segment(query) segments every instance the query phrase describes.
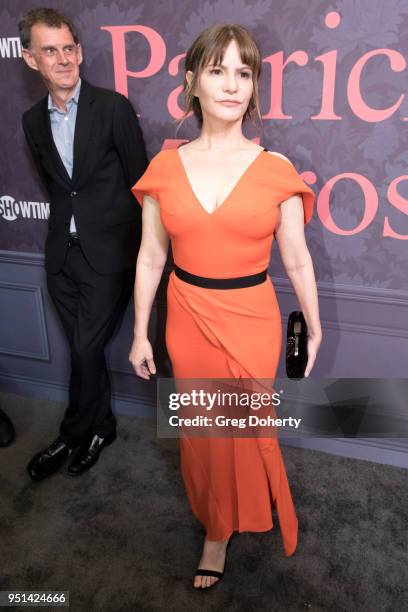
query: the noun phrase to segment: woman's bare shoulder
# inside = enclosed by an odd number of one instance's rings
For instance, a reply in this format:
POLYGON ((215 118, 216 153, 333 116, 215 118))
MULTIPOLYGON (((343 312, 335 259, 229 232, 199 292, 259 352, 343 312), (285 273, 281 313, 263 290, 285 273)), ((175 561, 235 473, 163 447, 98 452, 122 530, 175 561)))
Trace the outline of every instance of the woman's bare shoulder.
POLYGON ((272 155, 277 156, 282 159, 286 161, 292 165, 293 167, 293 163, 284 155, 278 152, 276 152, 268 151, 268 153, 272 155))

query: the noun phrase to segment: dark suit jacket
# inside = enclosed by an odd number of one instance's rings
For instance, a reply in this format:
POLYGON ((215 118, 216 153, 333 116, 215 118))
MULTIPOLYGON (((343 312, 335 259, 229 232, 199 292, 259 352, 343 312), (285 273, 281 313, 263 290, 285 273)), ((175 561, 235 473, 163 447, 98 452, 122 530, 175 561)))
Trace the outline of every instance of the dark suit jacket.
POLYGON ((45 263, 48 273, 57 273, 62 267, 66 253, 71 215, 74 213, 76 225, 84 255, 92 267, 101 274, 111 274, 134 266, 140 242, 141 230, 141 215, 140 208, 129 190, 143 173, 147 165, 146 154, 142 135, 135 112, 126 97, 113 91, 92 86, 82 79, 77 112, 74 143, 73 175, 71 179, 66 171, 53 140, 46 97, 23 114, 23 127, 27 141, 37 167, 50 195, 50 214, 45 253, 45 263))

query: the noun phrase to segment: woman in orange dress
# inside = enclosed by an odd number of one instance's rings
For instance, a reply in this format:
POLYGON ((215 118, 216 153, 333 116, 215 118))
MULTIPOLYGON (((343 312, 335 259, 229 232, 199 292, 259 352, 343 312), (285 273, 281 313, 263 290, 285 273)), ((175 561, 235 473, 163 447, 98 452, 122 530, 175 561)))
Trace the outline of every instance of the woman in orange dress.
MULTIPOLYGON (((274 379, 281 351, 282 337, 280 312, 271 279, 266 275, 273 238, 278 242, 283 263, 294 287, 309 329, 307 376, 313 366, 322 336, 313 266, 305 241, 303 225, 312 217, 314 195, 287 158, 278 153, 271 153, 246 138, 242 132, 242 121, 259 109, 257 86, 261 65, 259 50, 247 29, 235 24, 210 27, 200 34, 187 53, 185 79, 186 115, 192 110, 201 126, 200 137, 180 148, 158 152, 132 191, 143 208, 143 233, 136 271, 135 294, 135 335, 130 358, 137 374, 147 380, 156 370, 147 332, 151 308, 167 257, 168 245, 171 240, 175 269, 169 277, 166 342, 175 378, 274 379)), ((297 520, 277 437, 182 437, 180 441, 181 469, 187 496, 194 514, 205 527, 206 533, 202 555, 193 581, 196 588, 210 587, 222 578, 228 541, 234 531, 264 532, 272 528, 272 504, 277 511, 285 554, 292 555, 297 545, 297 520)))

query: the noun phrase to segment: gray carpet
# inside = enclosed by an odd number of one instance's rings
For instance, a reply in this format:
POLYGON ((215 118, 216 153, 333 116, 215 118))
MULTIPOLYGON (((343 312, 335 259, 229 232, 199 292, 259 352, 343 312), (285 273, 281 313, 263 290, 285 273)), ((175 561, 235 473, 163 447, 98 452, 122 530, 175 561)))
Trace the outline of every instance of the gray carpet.
POLYGON ((119 439, 104 451, 97 466, 77 479, 60 473, 41 483, 33 483, 25 473, 25 466, 32 454, 48 444, 55 436, 63 407, 57 403, 2 394, 0 403, 15 422, 18 438, 13 446, 0 450, 0 590, 69 590, 72 612, 173 611, 328 611, 398 612, 407 609, 408 593, 407 535, 408 517, 407 472, 402 469, 305 450, 281 446, 300 523, 299 545, 295 555, 289 558, 284 556, 276 520, 274 529, 267 533, 234 535, 230 546, 224 579, 215 587, 204 591, 193 590, 192 578, 201 550, 203 531, 189 510, 179 472, 177 441, 156 438, 155 423, 148 420, 119 416, 119 439))

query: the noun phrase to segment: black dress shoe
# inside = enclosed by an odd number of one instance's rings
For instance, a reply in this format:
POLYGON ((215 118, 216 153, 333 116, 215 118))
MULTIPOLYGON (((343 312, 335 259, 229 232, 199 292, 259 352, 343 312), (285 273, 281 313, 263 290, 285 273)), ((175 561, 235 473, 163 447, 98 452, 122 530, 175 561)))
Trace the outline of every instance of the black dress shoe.
POLYGON ((29 463, 27 467, 27 470, 31 478, 37 482, 46 478, 59 470, 73 451, 58 437, 50 446, 36 454, 29 463))
POLYGON ((14 441, 15 437, 15 431, 12 423, 7 414, 0 409, 0 447, 5 447, 10 445, 14 441))
POLYGON ((92 437, 91 442, 86 443, 77 450, 72 459, 68 468, 68 474, 74 476, 82 474, 89 469, 96 463, 103 448, 111 444, 116 438, 116 431, 110 437, 105 438, 95 435, 92 437))

